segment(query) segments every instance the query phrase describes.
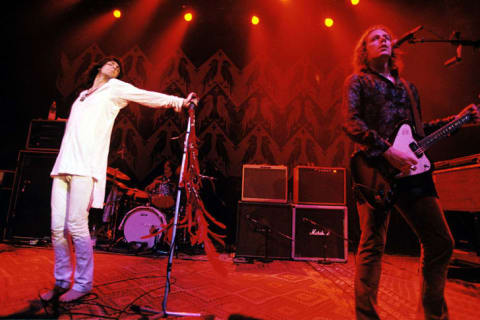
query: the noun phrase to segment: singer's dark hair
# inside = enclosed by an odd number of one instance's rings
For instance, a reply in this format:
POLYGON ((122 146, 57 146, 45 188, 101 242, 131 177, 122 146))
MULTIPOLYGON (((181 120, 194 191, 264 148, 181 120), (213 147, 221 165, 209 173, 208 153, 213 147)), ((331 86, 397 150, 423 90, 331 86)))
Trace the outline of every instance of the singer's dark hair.
POLYGON ((100 70, 106 63, 110 61, 114 61, 118 64, 120 68, 119 73, 117 77, 117 79, 121 79, 123 75, 123 67, 121 62, 118 58, 111 56, 104 58, 92 66, 87 72, 86 80, 83 85, 84 89, 89 88, 92 86, 95 79, 100 70))
MULTIPOLYGON (((367 39, 371 32, 378 30, 382 30, 389 34, 393 42, 394 35, 392 31, 387 27, 383 25, 373 25, 366 30, 362 35, 358 41, 354 50, 353 63, 353 67, 355 72, 360 72, 369 68, 368 63, 368 58, 366 44, 367 39)), ((391 56, 389 60, 389 66, 390 70, 395 70, 400 71, 403 65, 401 61, 398 57, 398 53, 395 48, 392 47, 392 52, 391 56)))

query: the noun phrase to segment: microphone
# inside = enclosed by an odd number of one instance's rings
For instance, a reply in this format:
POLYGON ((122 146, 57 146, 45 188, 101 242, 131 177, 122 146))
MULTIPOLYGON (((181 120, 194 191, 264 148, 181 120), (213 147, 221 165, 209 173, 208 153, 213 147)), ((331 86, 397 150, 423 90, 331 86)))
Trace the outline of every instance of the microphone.
POLYGON ((444 67, 449 67, 458 63, 462 61, 462 45, 458 45, 456 51, 456 55, 453 57, 444 62, 444 67))
POLYGON ((458 63, 462 61, 462 58, 460 57, 455 56, 449 59, 444 62, 444 67, 449 67, 458 63))
POLYGON ((404 34, 398 39, 394 41, 393 48, 397 48, 401 46, 404 42, 411 40, 417 32, 423 29, 423 27, 424 26, 420 25, 404 34))

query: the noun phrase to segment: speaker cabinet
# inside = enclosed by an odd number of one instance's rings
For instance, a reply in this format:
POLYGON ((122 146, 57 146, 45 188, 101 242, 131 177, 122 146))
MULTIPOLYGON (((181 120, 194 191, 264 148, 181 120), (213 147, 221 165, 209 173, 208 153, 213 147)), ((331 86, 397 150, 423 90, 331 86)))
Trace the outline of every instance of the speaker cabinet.
POLYGON ((0 240, 3 240, 6 228, 7 215, 8 211, 9 201, 13 187, 13 184, 15 171, 11 170, 0 170, 0 240))
POLYGON ((325 167, 298 166, 294 168, 294 203, 303 204, 334 205, 346 205, 346 172, 345 168, 325 167))
POLYGON ((347 228, 348 224, 347 217, 347 208, 344 206, 325 206, 303 205, 295 205, 293 208, 293 232, 292 255, 294 260, 322 260, 334 262, 346 262, 348 251, 347 228))
POLYGON ((46 237, 50 237, 50 204, 52 179, 50 177, 50 173, 55 161, 57 154, 56 152, 48 152, 20 151, 19 154, 12 195, 10 199, 9 211, 7 225, 7 238, 35 238, 40 239, 46 237))
POLYGON ((290 205, 286 204, 239 202, 237 213, 237 229, 236 256, 243 257, 271 258, 278 259, 291 259, 292 237, 292 210, 290 205))
POLYGON ((280 165, 276 166, 264 165, 244 165, 242 172, 242 195, 241 199, 242 201, 287 203, 287 167, 280 165))

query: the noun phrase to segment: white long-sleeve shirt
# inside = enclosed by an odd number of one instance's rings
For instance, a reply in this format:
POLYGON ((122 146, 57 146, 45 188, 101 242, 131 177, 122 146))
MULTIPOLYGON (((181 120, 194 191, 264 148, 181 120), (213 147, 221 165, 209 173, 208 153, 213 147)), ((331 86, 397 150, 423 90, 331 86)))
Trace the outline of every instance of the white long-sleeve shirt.
POLYGON ((185 99, 177 97, 140 89, 128 83, 112 78, 82 101, 80 99, 86 95, 86 91, 82 92, 73 104, 57 159, 51 173, 52 177, 63 174, 87 176, 94 178, 94 186, 92 207, 102 208, 104 203, 106 180, 106 173, 111 134, 115 119, 119 112, 123 108, 131 101, 154 108, 173 106, 178 113, 181 109, 185 99))

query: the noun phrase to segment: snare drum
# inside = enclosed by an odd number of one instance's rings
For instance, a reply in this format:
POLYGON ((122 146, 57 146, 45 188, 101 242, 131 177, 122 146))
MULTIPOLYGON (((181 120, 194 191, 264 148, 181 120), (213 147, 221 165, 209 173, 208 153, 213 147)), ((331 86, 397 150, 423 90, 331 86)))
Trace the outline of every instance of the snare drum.
POLYGON ((144 239, 142 237, 158 232, 167 225, 167 222, 164 214, 155 208, 146 206, 139 206, 129 211, 124 217, 118 229, 123 231, 125 239, 128 243, 133 242, 139 242, 146 243, 148 248, 152 248, 155 244, 155 240, 163 235, 163 231, 158 234, 158 235, 144 239))

